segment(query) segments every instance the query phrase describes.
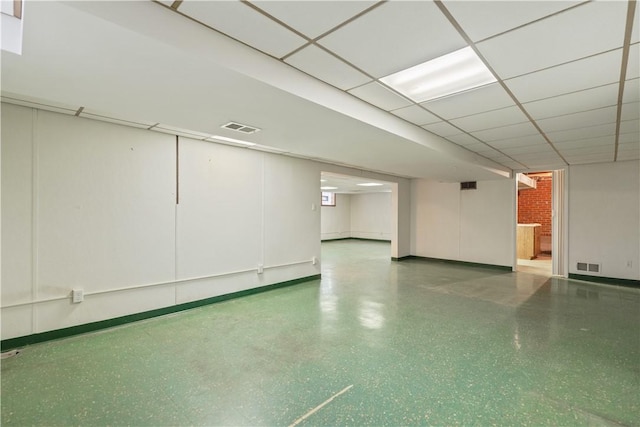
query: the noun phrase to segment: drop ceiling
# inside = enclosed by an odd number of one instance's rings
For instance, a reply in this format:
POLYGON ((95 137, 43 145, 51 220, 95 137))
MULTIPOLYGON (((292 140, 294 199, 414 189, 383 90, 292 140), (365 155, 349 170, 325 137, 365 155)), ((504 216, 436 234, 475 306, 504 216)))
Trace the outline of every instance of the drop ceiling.
POLYGON ((221 132, 219 126, 233 120, 263 129, 248 139, 263 149, 403 176, 456 181, 505 177, 505 172, 548 169, 580 164, 640 159, 639 102, 639 11, 634 2, 620 1, 218 1, 185 0, 153 2, 27 2, 25 8, 23 57, 2 52, 2 96, 8 102, 38 103, 75 113, 83 106, 80 116, 132 122, 144 127, 180 129, 202 139, 221 132), (388 75, 470 45, 499 81, 473 90, 417 104, 380 81, 388 75))

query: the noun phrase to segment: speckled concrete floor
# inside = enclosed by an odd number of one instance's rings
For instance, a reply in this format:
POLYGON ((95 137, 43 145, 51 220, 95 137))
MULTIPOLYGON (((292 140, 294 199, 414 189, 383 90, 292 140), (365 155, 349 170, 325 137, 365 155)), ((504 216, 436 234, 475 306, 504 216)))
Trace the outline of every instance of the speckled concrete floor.
POLYGON ((337 240, 323 244, 323 281, 314 281, 101 332, 27 347, 21 355, 2 361, 1 425, 228 425, 482 425, 638 425, 640 421, 640 294, 639 290, 595 285, 534 275, 411 260, 391 263, 388 243, 337 240))

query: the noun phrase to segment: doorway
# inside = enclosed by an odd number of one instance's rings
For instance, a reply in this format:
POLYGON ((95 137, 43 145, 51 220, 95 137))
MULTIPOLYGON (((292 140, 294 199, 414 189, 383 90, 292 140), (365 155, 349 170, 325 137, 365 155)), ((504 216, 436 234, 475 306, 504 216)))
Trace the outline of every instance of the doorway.
POLYGON ((321 180, 320 185, 322 201, 321 206, 321 229, 320 240, 324 242, 333 240, 350 239, 390 242, 392 248, 397 239, 397 227, 393 226, 396 215, 397 208, 394 204, 394 193, 397 189, 397 184, 370 178, 344 175, 330 172, 321 172, 321 180))
POLYGON ((553 275, 554 241, 554 175, 553 171, 542 171, 518 174, 517 181, 518 185, 517 192, 517 222, 516 243, 517 271, 540 275, 549 276, 553 275))

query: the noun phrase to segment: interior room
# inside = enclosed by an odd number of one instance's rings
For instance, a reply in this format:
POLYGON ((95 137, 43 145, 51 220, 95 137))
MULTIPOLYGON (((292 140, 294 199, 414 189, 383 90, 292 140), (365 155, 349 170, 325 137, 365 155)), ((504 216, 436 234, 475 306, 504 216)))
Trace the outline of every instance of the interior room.
POLYGON ((138 0, 123 2, 1 1, 1 304, 1 425, 634 425, 640 417, 638 365, 640 350, 640 11, 635 1, 262 1, 138 0), (526 199, 551 184, 551 217, 526 217, 526 199), (544 272, 521 265, 525 260, 545 263, 544 272))
POLYGON ((553 192, 553 174, 550 170, 546 172, 533 172, 519 175, 518 179, 517 208, 517 265, 518 271, 535 272, 551 276, 552 272, 553 192))

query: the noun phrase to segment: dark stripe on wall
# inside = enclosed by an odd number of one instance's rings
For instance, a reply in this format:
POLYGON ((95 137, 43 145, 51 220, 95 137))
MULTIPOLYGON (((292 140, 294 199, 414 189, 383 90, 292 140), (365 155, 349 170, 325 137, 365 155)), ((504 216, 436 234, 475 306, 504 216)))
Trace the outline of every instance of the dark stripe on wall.
POLYGON ((392 258, 392 260, 397 261, 420 260, 430 262, 438 263, 455 264, 463 266, 470 267, 482 268, 512 272, 513 270, 512 266, 507 266, 488 264, 446 259, 434 258, 418 256, 410 255, 396 259, 392 258))
POLYGON ((569 279, 581 280, 590 282, 606 284, 623 286, 627 287, 640 288, 640 280, 626 279, 595 276, 577 274, 569 273, 569 279))
POLYGON ((70 327, 31 335, 3 340, 1 342, 1 351, 4 351, 24 346, 68 337, 114 327, 129 323, 174 313, 199 307, 263 292, 294 285, 301 283, 320 279, 322 275, 318 274, 301 278, 246 290, 167 307, 105 320, 70 327))

